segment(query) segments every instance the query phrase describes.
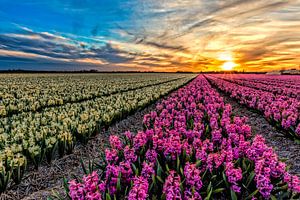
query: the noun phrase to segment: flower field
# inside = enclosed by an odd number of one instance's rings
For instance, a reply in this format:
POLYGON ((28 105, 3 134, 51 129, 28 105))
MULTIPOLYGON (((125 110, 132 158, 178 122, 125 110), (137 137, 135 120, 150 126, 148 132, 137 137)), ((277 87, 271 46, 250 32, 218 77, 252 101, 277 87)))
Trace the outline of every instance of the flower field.
POLYGON ((299 93, 300 85, 300 81, 299 77, 295 76, 271 76, 271 79, 269 76, 263 75, 232 75, 226 76, 222 75, 213 75, 228 81, 240 85, 264 91, 273 93, 276 95, 281 95, 299 99, 300 97, 300 91, 299 93))
POLYGON ((155 110, 144 116, 144 129, 134 133, 127 131, 122 136, 113 135, 109 137, 110 148, 105 149, 105 162, 96 170, 85 175, 69 181, 66 190, 69 198, 74 199, 166 199, 170 200, 177 199, 300 199, 300 181, 298 177, 290 175, 286 170, 286 165, 280 161, 273 149, 265 144, 263 136, 259 135, 253 136, 246 117, 236 117, 232 112, 231 105, 224 103, 223 99, 216 90, 211 87, 209 82, 200 74, 198 77, 186 86, 173 93, 167 98, 158 103, 155 110))
MULTIPOLYGON (((249 200, 272 199, 300 199, 300 169, 296 168, 290 171, 285 159, 277 154, 278 149, 264 138, 264 129, 260 132, 253 131, 253 123, 249 123, 248 116, 241 116, 232 104, 226 103, 225 96, 268 120, 267 124, 281 130, 285 135, 285 140, 298 141, 300 134, 299 116, 300 108, 299 97, 298 76, 234 75, 156 74, 133 74, 16 74, 2 75, 0 90, 0 102, 2 113, 0 120, 0 197, 4 199, 67 199, 78 200, 125 199, 134 200, 159 199, 174 200, 245 199, 249 200), (91 155, 92 160, 75 160, 78 164, 67 178, 61 175, 59 183, 54 183, 45 178, 46 186, 34 189, 35 177, 42 173, 46 176, 52 176, 47 170, 59 160, 66 163, 66 168, 74 168, 67 162, 78 150, 85 151, 98 136, 103 143, 94 144, 99 154, 91 155), (144 116, 130 124, 142 124, 138 128, 125 124, 125 131, 108 132, 113 125, 118 129, 121 122, 142 111, 144 116), (143 112, 149 105, 151 109, 143 112), (8 198, 15 193, 14 197, 8 198), (95 163, 93 157, 97 158, 95 163)), ((298 154, 289 149, 284 149, 293 155, 298 154)))
POLYGON ((75 144, 79 142, 86 143, 88 139, 97 133, 103 128, 133 112, 146 106, 191 80, 196 75, 176 75, 158 74, 141 76, 132 74, 122 75, 112 75, 114 74, 102 75, 93 74, 91 75, 59 75, 58 77, 51 75, 25 75, 19 82, 18 75, 14 75, 0 80, 7 83, 2 85, 0 98, 3 111, 11 115, 0 118, 0 192, 3 192, 12 181, 16 184, 20 183, 28 165, 34 165, 36 169, 45 159, 49 164, 54 158, 63 156, 66 154, 71 154, 75 144), (42 105, 43 109, 36 111, 30 106, 35 105, 42 105), (48 103, 54 101, 53 105, 48 103), (56 80, 59 84, 54 84, 56 80), (11 106, 15 109, 10 110, 11 106))
POLYGON ((123 74, 116 75, 108 74, 105 76, 101 76, 93 74, 87 75, 75 75, 64 75, 60 74, 56 76, 46 74, 34 75, 29 74, 23 75, 7 75, 1 74, 0 79, 1 88, 0 95, 0 116, 4 117, 10 115, 27 111, 37 111, 43 108, 62 105, 69 103, 75 103, 80 101, 89 100, 98 97, 105 96, 149 86, 175 80, 183 77, 183 76, 149 75, 144 76, 142 77, 134 75, 121 75, 123 74))
POLYGON ((214 76, 206 76, 217 88, 229 95, 240 103, 245 105, 250 108, 258 111, 262 113, 268 121, 277 127, 285 130, 286 135, 300 142, 300 134, 300 89, 299 91, 300 80, 298 76, 295 77, 275 78, 268 84, 261 75, 256 80, 254 75, 249 75, 241 79, 237 76, 233 78, 226 76, 220 76, 212 75, 214 76), (289 81, 284 82, 286 78, 289 81))

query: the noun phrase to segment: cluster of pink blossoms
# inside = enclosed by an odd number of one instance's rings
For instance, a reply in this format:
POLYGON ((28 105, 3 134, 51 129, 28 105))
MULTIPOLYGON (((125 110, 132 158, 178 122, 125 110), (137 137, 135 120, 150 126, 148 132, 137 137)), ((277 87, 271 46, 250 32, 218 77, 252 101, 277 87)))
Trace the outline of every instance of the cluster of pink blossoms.
POLYGON ((137 177, 133 179, 133 186, 129 193, 128 198, 128 200, 143 200, 147 198, 148 196, 148 189, 149 185, 148 181, 145 177, 141 176, 142 177, 137 177))
POLYGON ((92 174, 84 176, 83 178, 83 182, 81 183, 79 183, 74 180, 70 181, 69 184, 69 190, 70 190, 69 194, 72 199, 77 200, 82 200, 86 199, 93 200, 98 200, 102 199, 102 193, 105 192, 105 183, 104 185, 102 181, 99 182, 99 178, 97 173, 96 172, 92 172, 92 174))
POLYGON ((166 196, 166 199, 168 200, 177 199, 181 199, 181 191, 180 186, 181 182, 181 178, 180 176, 176 174, 176 172, 172 170, 169 174, 165 181, 164 185, 163 186, 163 192, 166 196))
POLYGON ((287 174, 284 163, 280 162, 272 149, 266 145, 264 139, 260 136, 256 136, 252 141, 251 130, 246 118, 235 117, 231 111, 231 105, 225 104, 220 96, 209 84, 204 77, 199 76, 188 85, 171 94, 168 98, 164 99, 156 105, 156 110, 143 116, 145 130, 134 134, 128 131, 124 133, 123 138, 116 136, 110 136, 110 149, 105 150, 106 160, 103 173, 100 179, 96 172, 84 177, 81 183, 71 179, 69 183, 69 196, 73 199, 104 199, 108 197, 120 199, 127 198, 131 200, 135 199, 139 200, 157 198, 165 198, 169 200, 177 199, 192 200, 198 200, 206 198, 230 198, 235 195, 238 199, 246 198, 254 192, 258 190, 251 198, 268 198, 272 195, 276 197, 283 194, 288 197, 299 197, 300 186, 298 177, 287 174))

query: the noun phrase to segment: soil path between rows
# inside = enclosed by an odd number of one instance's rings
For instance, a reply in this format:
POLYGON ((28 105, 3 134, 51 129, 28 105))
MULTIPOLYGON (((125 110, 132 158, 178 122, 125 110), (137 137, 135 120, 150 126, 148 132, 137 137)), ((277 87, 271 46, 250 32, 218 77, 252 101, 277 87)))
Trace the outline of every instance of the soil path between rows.
MULTIPOLYGON (((282 160, 288 165, 290 173, 296 175, 300 176, 300 145, 295 142, 289 138, 285 137, 283 132, 278 130, 273 126, 260 114, 250 110, 246 107, 238 103, 238 102, 231 98, 226 94, 218 90, 219 94, 223 97, 225 103, 231 104, 233 113, 237 116, 245 116, 249 118, 247 122, 251 127, 254 135, 261 134, 265 139, 267 144, 273 148, 281 160, 282 160)), ((213 86, 213 88, 218 89, 213 86)))

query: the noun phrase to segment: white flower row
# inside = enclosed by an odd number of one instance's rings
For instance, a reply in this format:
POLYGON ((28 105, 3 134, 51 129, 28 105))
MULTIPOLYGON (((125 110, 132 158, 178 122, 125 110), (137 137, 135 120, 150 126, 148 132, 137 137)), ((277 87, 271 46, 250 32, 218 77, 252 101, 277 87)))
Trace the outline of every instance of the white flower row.
POLYGON ((0 117, 6 116, 9 114, 19 113, 23 111, 36 111, 42 108, 50 106, 57 106, 65 104, 69 102, 75 102, 83 100, 86 100, 101 96, 146 86, 172 80, 183 77, 181 74, 170 74, 166 75, 154 74, 145 75, 135 74, 128 76, 120 74, 65 74, 61 75, 54 75, 26 76, 22 77, 16 76, 0 77, 0 117))

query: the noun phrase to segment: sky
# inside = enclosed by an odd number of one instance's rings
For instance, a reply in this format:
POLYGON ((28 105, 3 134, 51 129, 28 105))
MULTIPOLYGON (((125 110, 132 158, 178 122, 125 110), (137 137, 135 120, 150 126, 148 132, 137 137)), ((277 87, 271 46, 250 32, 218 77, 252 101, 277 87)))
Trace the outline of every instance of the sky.
POLYGON ((295 68, 299 69, 300 65, 300 0, 164 0, 13 0, 0 0, 0 70, 13 69, 40 70, 84 70, 95 69, 101 71, 193 71, 227 70, 232 69, 243 71, 266 71, 295 68))

